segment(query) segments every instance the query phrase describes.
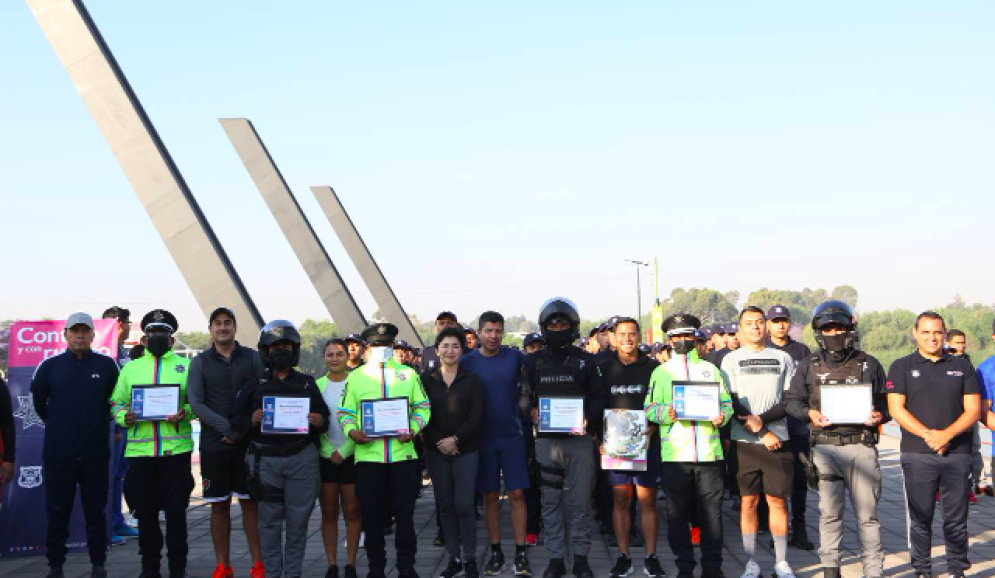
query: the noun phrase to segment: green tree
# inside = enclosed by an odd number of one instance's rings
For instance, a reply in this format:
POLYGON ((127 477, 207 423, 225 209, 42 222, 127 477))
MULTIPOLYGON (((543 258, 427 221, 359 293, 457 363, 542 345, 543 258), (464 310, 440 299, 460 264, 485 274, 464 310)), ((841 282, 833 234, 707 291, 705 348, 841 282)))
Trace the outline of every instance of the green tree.
MULTIPOLYGON (((175 338, 181 343, 194 350, 204 350, 211 347, 211 338, 209 333, 201 331, 195 331, 191 332, 177 332, 175 338)), ((249 344, 250 348, 256 344, 249 344)))
POLYGON ((723 294, 715 290, 704 288, 693 288, 686 290, 682 288, 675 288, 671 293, 669 298, 664 299, 661 303, 664 317, 678 313, 689 313, 699 318, 703 324, 729 321, 736 318, 738 312, 736 306, 730 303, 723 294))
POLYGON ((317 375, 325 373, 325 367, 322 355, 322 349, 327 340, 336 337, 342 337, 335 323, 329 319, 321 320, 308 319, 297 328, 301 336, 301 358, 298 366, 301 371, 313 375, 317 375))
POLYGON ((856 289, 848 285, 843 285, 834 288, 831 294, 831 299, 842 301, 855 309, 857 308, 858 293, 856 289))

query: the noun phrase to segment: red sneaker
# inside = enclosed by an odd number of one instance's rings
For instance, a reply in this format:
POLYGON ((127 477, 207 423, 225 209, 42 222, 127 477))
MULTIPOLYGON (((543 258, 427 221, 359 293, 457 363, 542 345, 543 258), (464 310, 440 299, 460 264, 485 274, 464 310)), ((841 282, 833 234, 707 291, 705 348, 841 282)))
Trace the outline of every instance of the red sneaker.
POLYGON ((700 546, 701 539, 700 534, 700 527, 696 527, 692 526, 691 529, 691 541, 693 546, 700 546))
POLYGON ((527 533, 525 541, 525 545, 529 547, 533 547, 537 546, 538 540, 538 533, 527 533))
POLYGON ((256 561, 252 567, 250 573, 251 578, 265 578, 265 567, 261 561, 256 561))
POLYGON ((212 578, 234 578, 233 570, 231 567, 227 567, 222 564, 218 564, 213 571, 212 578))
POLYGON ((972 505, 977 505, 979 502, 976 496, 975 492, 972 491, 969 496, 969 504, 972 505))

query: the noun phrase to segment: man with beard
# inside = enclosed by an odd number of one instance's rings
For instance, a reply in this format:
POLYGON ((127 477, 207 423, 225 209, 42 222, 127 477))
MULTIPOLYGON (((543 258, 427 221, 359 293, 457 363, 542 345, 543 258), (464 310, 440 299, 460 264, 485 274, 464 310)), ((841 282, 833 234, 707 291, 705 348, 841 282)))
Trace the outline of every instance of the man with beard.
POLYGON ((212 578, 233 578, 230 551, 231 511, 232 498, 237 497, 243 516, 243 526, 252 562, 250 578, 262 578, 264 573, 258 529, 258 505, 250 498, 245 462, 248 440, 246 435, 240 436, 227 417, 232 413, 236 397, 241 386, 265 372, 258 353, 252 349, 241 345, 235 340, 236 324, 234 313, 229 308, 219 307, 210 314, 208 327, 213 344, 191 361, 187 387, 190 404, 201 423, 200 444, 202 485, 204 501, 211 505, 211 533, 218 564, 212 578))

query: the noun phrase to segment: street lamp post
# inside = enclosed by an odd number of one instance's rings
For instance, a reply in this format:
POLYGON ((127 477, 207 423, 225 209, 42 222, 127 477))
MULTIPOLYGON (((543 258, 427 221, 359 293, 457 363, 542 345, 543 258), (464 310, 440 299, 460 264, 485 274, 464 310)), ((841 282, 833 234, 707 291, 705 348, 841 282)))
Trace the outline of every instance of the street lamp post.
POLYGON ((638 260, 626 259, 624 261, 634 264, 636 267, 637 295, 637 321, 641 322, 641 294, 640 267, 644 267, 649 266, 650 263, 638 260))

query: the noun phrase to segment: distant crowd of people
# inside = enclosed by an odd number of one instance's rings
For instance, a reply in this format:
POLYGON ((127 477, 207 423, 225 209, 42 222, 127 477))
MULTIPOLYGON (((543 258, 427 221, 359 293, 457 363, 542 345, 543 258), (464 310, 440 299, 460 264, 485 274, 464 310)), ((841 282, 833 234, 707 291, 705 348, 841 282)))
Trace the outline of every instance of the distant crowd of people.
MULTIPOLYGON (((505 346, 504 316, 484 311, 474 328, 464 328, 450 311, 436 316, 434 343, 420 351, 397 338, 397 326, 376 322, 358 334, 329 338, 322 351, 326 371, 314 377, 298 370, 302 339, 292 323, 280 320, 265 324, 253 349, 236 341, 237 320, 230 309, 221 306, 208 317, 212 346, 189 361, 173 352, 178 321, 168 310, 154 309, 141 317, 142 345, 113 359, 93 351, 94 322, 88 313, 74 313, 65 322, 66 351, 42 361, 31 383, 34 408, 46 425, 44 451, 49 578, 63 578, 70 515, 79 488, 94 578, 105 578, 108 542, 138 538, 143 578, 160 578, 164 545, 170 578, 186 577, 188 546, 186 511, 195 485, 191 461, 194 419, 200 420, 200 473, 217 564, 212 578, 233 578, 230 542, 232 498, 238 498, 251 559, 250 578, 298 578, 302 574, 309 519, 318 503, 328 578, 339 578, 339 516, 346 522, 344 578, 357 578, 356 559, 361 543, 368 557, 368 578, 385 578, 387 570, 386 534, 393 533, 399 578, 417 578, 414 509, 427 473, 436 500, 438 537, 450 560, 438 578, 533 574, 527 549, 542 543, 550 557, 542 578, 594 578, 588 558, 595 530, 603 532, 618 554, 607 578, 624 578, 636 571, 630 548, 645 547, 642 570, 650 578, 667 575, 657 555, 660 493, 666 497, 662 520, 679 578, 691 578, 700 563, 703 578, 723 577, 723 502, 739 511, 739 535, 748 558, 741 577, 760 578, 757 536, 770 534, 775 578, 793 578, 787 548, 815 549, 805 525, 807 489, 819 491, 819 553, 825 577, 841 577, 843 518, 847 493, 857 523, 864 577, 884 576, 878 507, 882 488, 878 449, 881 425, 893 420, 902 428, 901 455, 913 567, 917 576, 931 576, 931 526, 937 502, 942 510, 948 576, 963 576, 968 570, 968 504, 992 488, 983 481, 977 425, 995 426, 991 408, 995 357, 975 367, 966 355, 964 335, 927 310, 911 326, 917 349, 886 368, 859 347, 858 318, 846 303, 827 300, 812 313, 816 351, 791 338, 791 314, 785 306, 745 307, 734 321, 706 326, 690 312, 671 315, 660 326, 666 342, 644 345, 639 320, 616 315, 581 339, 578 308, 566 298, 552 298, 539 307, 539 332, 526 336, 521 349, 505 346), (501 496, 507 497, 514 549, 509 567, 502 546, 501 496), (626 431, 633 454, 615 455, 605 438, 626 431), (481 507, 489 545, 478 567, 476 526, 481 507), (606 429, 606 415, 626 415, 625 428, 606 429), (138 523, 131 528, 123 501, 138 523)), ((0 379, 0 483, 12 479, 17 458, 9 391, 0 379)), ((129 310, 113 306, 103 316, 117 319, 122 339, 132 329, 129 310)))

